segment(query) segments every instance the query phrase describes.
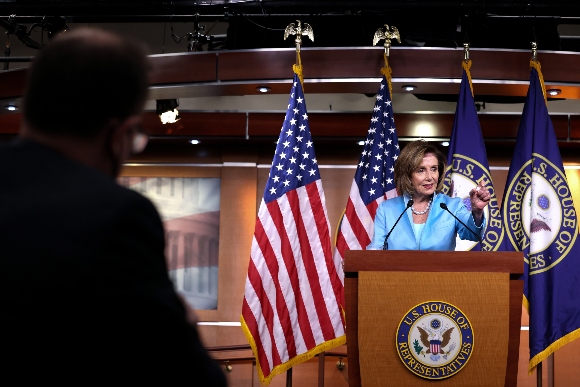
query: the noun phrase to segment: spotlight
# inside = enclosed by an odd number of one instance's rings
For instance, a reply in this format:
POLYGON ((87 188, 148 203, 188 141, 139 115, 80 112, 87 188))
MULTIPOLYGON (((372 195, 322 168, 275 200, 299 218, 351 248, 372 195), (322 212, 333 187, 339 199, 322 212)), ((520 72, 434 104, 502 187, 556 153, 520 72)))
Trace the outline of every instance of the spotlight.
POLYGON ((358 141, 357 144, 360 146, 364 146, 365 145, 365 141, 361 140, 362 141, 358 141))
POLYGON ((42 23, 43 29, 47 31, 48 38, 50 39, 59 34, 66 32, 69 28, 64 17, 53 16, 51 17, 44 17, 42 23))
POLYGON ((403 85, 402 87, 404 90, 409 92, 415 90, 416 88, 416 86, 414 85, 403 85))
POLYGON ((199 144, 201 142, 198 140, 193 139, 189 141, 190 144, 195 145, 199 144))
POLYGON ((256 88, 258 92, 263 93, 267 93, 271 90, 270 87, 264 86, 260 86, 256 88))
POLYGON ((9 111, 16 111, 18 110, 18 106, 11 104, 5 106, 5 109, 9 111))
POLYGON ((167 99, 163 100, 156 100, 156 112, 160 119, 163 124, 169 123, 173 123, 177 122, 181 118, 177 109, 176 109, 179 105, 178 99, 167 99))
POLYGON ((25 25, 16 23, 14 14, 7 19, 0 19, 0 25, 6 30, 8 35, 14 35, 29 48, 38 49, 42 48, 43 44, 36 41, 30 37, 33 30, 38 27, 42 28, 42 30, 46 31, 49 39, 68 30, 65 17, 56 16, 45 16, 38 22, 34 23, 28 27, 25 25))
POLYGON ((549 95, 551 96, 555 96, 561 94, 561 90, 559 89, 548 89, 550 90, 546 90, 549 95))
POLYGON ((451 144, 447 141, 443 141, 441 144, 442 146, 447 147, 451 144))

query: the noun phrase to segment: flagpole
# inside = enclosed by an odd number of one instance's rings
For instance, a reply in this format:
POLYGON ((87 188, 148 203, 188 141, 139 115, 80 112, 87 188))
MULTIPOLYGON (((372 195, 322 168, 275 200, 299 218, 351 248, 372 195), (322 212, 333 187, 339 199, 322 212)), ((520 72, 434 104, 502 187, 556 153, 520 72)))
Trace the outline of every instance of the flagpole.
MULTIPOLYGON (((284 40, 286 40, 288 36, 292 35, 296 36, 295 40, 296 52, 296 62, 293 67, 294 70, 298 76, 302 85, 302 89, 304 90, 304 84, 300 50, 303 35, 309 37, 313 42, 314 40, 313 29, 309 24, 305 23, 303 28, 301 21, 297 19, 297 25, 292 23, 286 27, 284 35, 284 40)), ((286 373, 286 387, 292 387, 292 377, 293 369, 291 366, 286 373)))
POLYGON ((548 387, 553 387, 554 385, 554 355, 553 353, 548 357, 547 368, 547 375, 548 387))

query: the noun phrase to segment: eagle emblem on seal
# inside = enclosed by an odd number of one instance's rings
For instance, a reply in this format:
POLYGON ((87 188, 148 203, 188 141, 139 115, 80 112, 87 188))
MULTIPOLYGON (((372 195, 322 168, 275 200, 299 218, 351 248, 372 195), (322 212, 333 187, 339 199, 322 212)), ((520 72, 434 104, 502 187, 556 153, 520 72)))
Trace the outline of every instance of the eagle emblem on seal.
POLYGON ((450 327, 450 328, 442 332, 436 331, 429 332, 425 329, 418 326, 417 328, 420 333, 420 340, 425 347, 427 348, 426 351, 422 351, 421 354, 426 355, 430 355, 431 360, 438 361, 442 354, 446 360, 448 354, 453 350, 455 346, 453 344, 446 352, 444 349, 449 343, 451 339, 451 334, 453 331, 454 327, 450 327))

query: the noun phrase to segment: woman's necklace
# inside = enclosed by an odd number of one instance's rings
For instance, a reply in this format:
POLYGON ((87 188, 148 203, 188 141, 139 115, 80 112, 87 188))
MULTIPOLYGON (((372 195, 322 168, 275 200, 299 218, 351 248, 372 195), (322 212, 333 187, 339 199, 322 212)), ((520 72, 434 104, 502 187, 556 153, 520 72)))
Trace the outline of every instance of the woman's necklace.
POLYGON ((411 206, 412 213, 416 215, 422 215, 426 213, 430 210, 430 207, 433 199, 431 196, 431 200, 428 203, 426 209, 422 211, 416 211, 414 208, 414 206, 411 206))

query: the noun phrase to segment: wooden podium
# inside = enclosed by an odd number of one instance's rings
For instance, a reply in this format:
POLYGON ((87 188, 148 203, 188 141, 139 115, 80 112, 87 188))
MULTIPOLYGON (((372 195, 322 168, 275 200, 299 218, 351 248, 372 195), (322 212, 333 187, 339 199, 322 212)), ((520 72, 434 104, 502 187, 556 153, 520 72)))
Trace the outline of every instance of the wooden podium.
POLYGON ((435 383, 440 387, 457 386, 516 386, 517 379, 523 287, 523 281, 519 279, 523 272, 523 254, 519 252, 359 251, 346 251, 344 268, 349 386, 422 386, 435 383), (419 303, 443 301, 456 306, 468 317, 473 329, 473 351, 467 364, 455 375, 435 381, 417 376, 406 367, 397 350, 397 328, 407 312, 419 303))

